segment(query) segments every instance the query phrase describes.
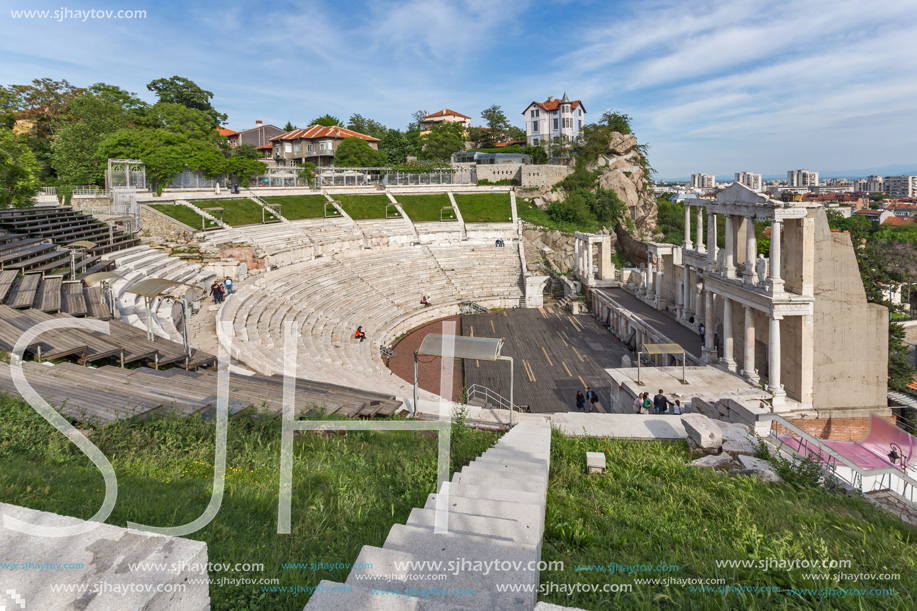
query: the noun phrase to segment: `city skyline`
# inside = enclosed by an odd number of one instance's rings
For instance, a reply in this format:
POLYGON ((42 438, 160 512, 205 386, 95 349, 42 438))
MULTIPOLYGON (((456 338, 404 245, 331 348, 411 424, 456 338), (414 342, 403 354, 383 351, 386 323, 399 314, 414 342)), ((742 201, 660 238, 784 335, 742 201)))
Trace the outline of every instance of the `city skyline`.
POLYGON ((326 112, 345 120, 355 112, 403 130, 416 110, 451 108, 468 115, 479 126, 481 110, 497 103, 515 126, 523 127, 522 110, 532 101, 565 94, 583 101, 593 122, 608 108, 629 114, 639 140, 650 145, 649 158, 660 179, 674 179, 702 171, 725 177, 747 169, 772 177, 803 166, 829 175, 850 168, 901 166, 900 172, 917 171, 917 156, 901 133, 917 116, 917 53, 906 51, 917 32, 917 18, 909 2, 866 3, 787 0, 762 7, 735 1, 692 3, 648 2, 636 7, 619 2, 556 3, 547 6, 521 0, 492 3, 477 0, 463 4, 432 1, 359 3, 353 2, 272 3, 269 7, 239 3, 96 3, 91 7, 3 1, 0 84, 22 84, 43 76, 84 86, 101 81, 115 84, 154 101, 145 84, 157 78, 183 75, 214 93, 214 106, 229 115, 228 127, 244 130, 258 120, 283 126, 288 120, 301 127, 326 112), (13 18, 12 10, 146 10, 140 19, 13 18))

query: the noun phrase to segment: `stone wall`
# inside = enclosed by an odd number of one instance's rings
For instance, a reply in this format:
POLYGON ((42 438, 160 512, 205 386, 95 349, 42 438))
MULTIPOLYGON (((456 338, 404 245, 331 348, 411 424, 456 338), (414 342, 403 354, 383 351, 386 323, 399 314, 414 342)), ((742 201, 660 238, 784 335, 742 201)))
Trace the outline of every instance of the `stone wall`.
POLYGON ((174 241, 187 242, 193 240, 195 235, 198 231, 146 205, 141 205, 140 208, 142 230, 137 234, 143 236, 153 236, 174 241))
POLYGON ((520 183, 522 188, 550 188, 562 180, 572 172, 572 168, 565 165, 523 165, 520 171, 520 183))
POLYGON ((813 210, 815 225, 815 298, 813 331, 814 349, 814 404, 817 410, 887 410, 888 311, 885 307, 867 302, 849 234, 830 232, 824 208, 813 210))
MULTIPOLYGON (((870 415, 860 417, 846 418, 837 417, 825 418, 805 418, 792 420, 792 424, 809 434, 818 438, 836 441, 860 441, 868 434, 870 426, 870 415)), ((778 435, 783 436, 795 436, 795 433, 774 422, 778 435)), ((895 425, 896 421, 895 416, 886 416, 882 418, 895 425)))
POLYGON ((478 181, 486 180, 495 183, 504 180, 509 180, 516 181, 517 185, 520 180, 520 174, 524 166, 521 164, 512 164, 505 163, 501 164, 477 164, 476 168, 477 178, 478 181))

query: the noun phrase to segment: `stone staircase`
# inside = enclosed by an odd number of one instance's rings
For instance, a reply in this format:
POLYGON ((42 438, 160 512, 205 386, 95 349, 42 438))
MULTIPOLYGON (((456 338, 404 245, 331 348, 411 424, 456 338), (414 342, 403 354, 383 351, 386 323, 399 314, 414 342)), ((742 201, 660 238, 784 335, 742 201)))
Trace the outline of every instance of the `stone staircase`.
POLYGON ((550 426, 543 423, 521 423, 503 436, 497 444, 459 472, 441 490, 448 513, 448 533, 435 533, 437 494, 430 494, 424 507, 413 509, 406 524, 393 526, 382 547, 364 546, 354 563, 355 567, 350 573, 343 585, 323 580, 305 608, 309 611, 349 610, 432 611, 494 610, 531 611, 536 607, 550 458, 550 426), (499 592, 498 585, 530 587, 531 592, 499 592), (497 567, 509 562, 510 571, 497 567), (441 562, 438 568, 430 563, 441 562))

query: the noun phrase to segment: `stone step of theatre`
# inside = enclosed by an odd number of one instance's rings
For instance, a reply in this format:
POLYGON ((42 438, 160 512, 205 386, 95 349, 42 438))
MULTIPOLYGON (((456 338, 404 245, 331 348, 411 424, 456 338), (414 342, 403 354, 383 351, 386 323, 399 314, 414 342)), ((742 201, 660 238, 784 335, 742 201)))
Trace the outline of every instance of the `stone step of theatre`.
POLYGON ((462 301, 473 300, 489 307, 510 307, 518 305, 522 295, 520 262, 511 249, 492 249, 456 245, 438 249, 440 254, 449 253, 454 268, 447 272, 428 247, 383 248, 322 257, 264 274, 229 298, 223 307, 221 319, 230 323, 233 357, 264 373, 280 373, 283 369, 283 322, 291 321, 298 343, 300 375, 314 379, 331 381, 343 378, 349 383, 366 388, 379 388, 400 396, 410 396, 411 385, 396 377, 385 366, 380 353, 380 345, 387 345, 397 336, 428 321, 458 313, 462 301), (362 342, 352 340, 354 330, 361 325, 369 340, 362 342), (434 306, 424 308, 419 302, 422 295, 427 295, 434 306))
POLYGON ((550 458, 551 428, 545 423, 521 423, 504 435, 494 446, 442 487, 439 494, 430 494, 424 508, 413 509, 406 523, 393 525, 382 547, 363 546, 344 584, 322 580, 304 611, 366 611, 378 609, 414 611, 508 610, 531 611, 536 604, 550 458), (448 520, 448 532, 436 534, 437 501, 442 495, 448 520), (496 586, 505 584, 536 586, 531 592, 501 593, 496 586), (418 590, 463 591, 465 595, 425 596, 418 592, 412 596, 411 587, 418 590), (420 567, 422 563, 438 561, 450 569, 431 571, 420 567), (500 570, 492 562, 522 563, 520 570, 500 570), (488 563, 490 571, 480 570, 474 563, 488 563))

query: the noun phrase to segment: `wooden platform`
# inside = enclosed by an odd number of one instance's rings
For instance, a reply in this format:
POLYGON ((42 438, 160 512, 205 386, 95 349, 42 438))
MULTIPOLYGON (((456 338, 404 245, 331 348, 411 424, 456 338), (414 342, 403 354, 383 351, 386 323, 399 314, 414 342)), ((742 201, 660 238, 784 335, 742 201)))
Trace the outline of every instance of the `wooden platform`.
MULTIPOLYGON (((609 388, 610 379, 603 369, 620 367, 622 355, 634 358, 633 354, 590 315, 573 316, 566 310, 554 307, 546 307, 462 316, 462 331, 464 336, 505 338, 502 355, 513 357, 515 369, 515 405, 528 407, 532 413, 574 412, 576 392, 590 386, 600 397, 599 411, 606 411, 601 405, 610 405, 609 388)), ((477 383, 509 399, 509 362, 472 361, 464 362, 464 378, 466 389, 477 383)))
MULTIPOLYGON (((62 363, 52 366, 26 361, 22 366, 28 381, 42 397, 70 419, 91 424, 104 424, 123 419, 145 418, 158 413, 172 412, 184 416, 195 414, 209 416, 216 412, 217 398, 216 394, 218 373, 214 370, 191 372, 182 369, 158 370, 147 368, 127 369, 111 366, 89 368, 70 363, 62 363)), ((390 416, 402 404, 390 396, 298 380, 295 386, 296 417, 300 418, 314 410, 353 417, 390 416)), ((258 375, 254 376, 230 376, 229 407, 231 416, 256 412, 280 414, 282 409, 283 379, 258 375)), ((0 363, 0 390, 13 395, 17 394, 8 365, 0 363)))

